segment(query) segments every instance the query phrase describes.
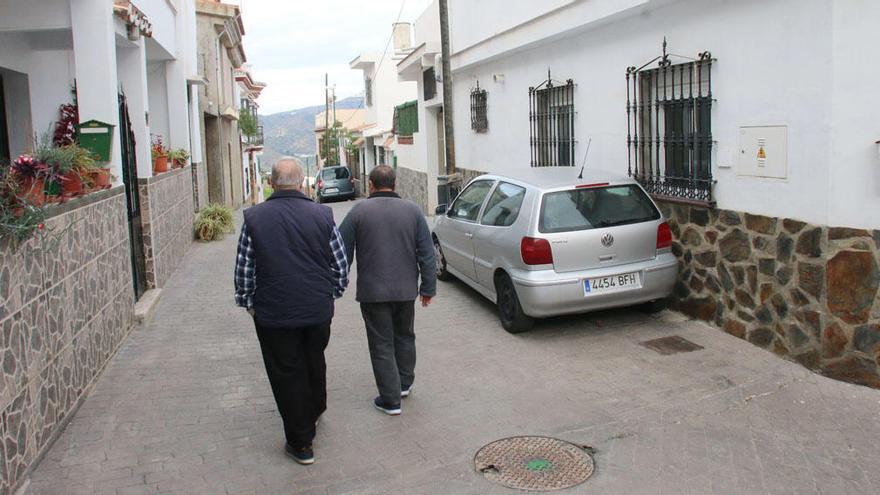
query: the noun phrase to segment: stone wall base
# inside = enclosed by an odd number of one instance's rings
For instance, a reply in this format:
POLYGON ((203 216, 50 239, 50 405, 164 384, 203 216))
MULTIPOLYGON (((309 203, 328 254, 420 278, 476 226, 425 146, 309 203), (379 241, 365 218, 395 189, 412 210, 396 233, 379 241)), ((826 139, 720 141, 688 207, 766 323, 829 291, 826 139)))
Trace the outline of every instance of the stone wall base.
POLYGON ((139 189, 142 212, 142 220, 147 283, 148 289, 163 287, 181 261, 194 240, 193 227, 194 210, 193 175, 190 166, 146 179, 139 179, 139 189))
POLYGON ((679 259, 680 271, 672 306, 689 315, 713 323, 724 331, 831 377, 880 389, 880 300, 878 296, 880 277, 880 231, 814 225, 796 220, 763 216, 746 213, 661 202, 661 208, 668 219, 674 235, 673 252, 679 259))
POLYGON ((396 169, 396 191, 402 198, 410 200, 416 203, 421 209, 424 214, 429 214, 428 209, 428 177, 426 173, 417 171, 401 166, 396 169))

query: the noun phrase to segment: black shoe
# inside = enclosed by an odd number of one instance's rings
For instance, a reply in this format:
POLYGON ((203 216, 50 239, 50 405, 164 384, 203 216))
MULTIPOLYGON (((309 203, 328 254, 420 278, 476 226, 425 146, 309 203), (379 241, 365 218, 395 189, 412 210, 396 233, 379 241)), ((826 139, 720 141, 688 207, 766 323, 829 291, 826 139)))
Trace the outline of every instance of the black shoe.
POLYGON ((285 454, 292 458, 298 463, 302 465, 309 465, 315 463, 313 449, 311 445, 299 448, 294 448, 289 443, 285 445, 285 454))
POLYGON ((383 402, 380 397, 376 397, 373 402, 375 407, 379 410, 389 415, 401 415, 401 409, 399 404, 395 405, 388 405, 383 402))

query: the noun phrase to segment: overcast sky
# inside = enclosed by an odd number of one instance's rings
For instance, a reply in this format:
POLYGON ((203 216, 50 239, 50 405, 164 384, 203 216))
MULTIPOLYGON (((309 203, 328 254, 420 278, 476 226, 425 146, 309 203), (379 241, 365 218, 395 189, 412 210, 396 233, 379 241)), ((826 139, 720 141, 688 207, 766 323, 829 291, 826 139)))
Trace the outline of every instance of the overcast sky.
POLYGON ((240 4, 245 27, 244 47, 255 78, 268 84, 258 101, 262 115, 323 104, 324 72, 329 73, 331 85, 336 84, 337 99, 363 94, 362 72, 350 70, 347 64, 361 52, 382 52, 391 34, 391 27, 402 7, 401 22, 412 22, 428 6, 428 0, 233 0, 230 2, 240 4))

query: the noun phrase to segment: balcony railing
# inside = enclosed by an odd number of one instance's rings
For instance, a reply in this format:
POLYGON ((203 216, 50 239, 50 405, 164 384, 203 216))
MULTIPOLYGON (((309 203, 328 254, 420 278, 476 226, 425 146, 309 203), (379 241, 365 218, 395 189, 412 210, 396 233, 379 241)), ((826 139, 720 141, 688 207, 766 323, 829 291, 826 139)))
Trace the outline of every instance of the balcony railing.
POLYGON ((249 146, 262 146, 264 143, 264 139, 263 126, 258 126, 256 131, 254 135, 250 136, 244 136, 245 142, 249 146))

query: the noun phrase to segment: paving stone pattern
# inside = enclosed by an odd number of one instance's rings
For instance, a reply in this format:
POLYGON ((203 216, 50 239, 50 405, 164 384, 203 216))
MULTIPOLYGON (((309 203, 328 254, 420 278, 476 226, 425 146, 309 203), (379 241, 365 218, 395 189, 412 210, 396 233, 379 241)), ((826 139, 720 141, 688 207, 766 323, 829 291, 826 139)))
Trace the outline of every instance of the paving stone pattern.
POLYGON ((162 288, 175 271, 194 239, 193 230, 194 207, 193 190, 193 172, 189 166, 148 178, 138 179, 141 208, 147 282, 148 288, 162 288))
MULTIPOLYGON (((231 282, 235 235, 220 242, 195 245, 165 288, 153 323, 132 333, 70 425, 32 475, 27 495, 48 494, 444 494, 506 494, 512 491, 492 484, 474 471, 474 455, 486 443, 516 435, 544 435, 595 447, 596 474, 583 485, 560 493, 880 494, 880 391, 825 378, 705 324, 669 311, 651 317, 629 309, 546 320, 529 333, 511 336, 500 327, 493 306, 458 282, 441 283, 435 305, 416 309, 418 357, 415 387, 398 417, 389 417, 372 408, 375 389, 360 312, 351 290, 338 304, 328 354, 329 407, 318 428, 315 465, 303 468, 282 454, 282 431, 249 317, 232 305, 231 282), (663 356, 638 343, 676 334, 705 348, 697 351, 663 356)), ((338 222, 352 202, 332 203, 338 222)))
POLYGON ((880 231, 814 225, 796 220, 755 215, 733 211, 661 203, 674 233, 673 251, 680 259, 679 281, 676 286, 677 307, 691 316, 713 323, 728 333, 835 378, 880 388, 880 235, 880 231))
POLYGON ((36 236, 16 247, 9 244, 0 246, 0 494, 6 494, 21 481, 26 471, 45 449, 94 382, 95 378, 132 327, 133 302, 125 197, 121 189, 81 198, 63 206, 68 210, 46 221, 47 234, 36 236))

